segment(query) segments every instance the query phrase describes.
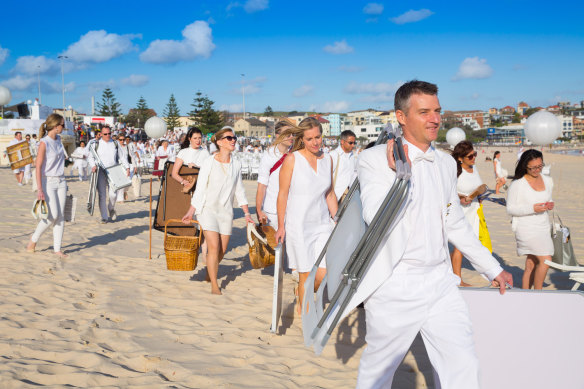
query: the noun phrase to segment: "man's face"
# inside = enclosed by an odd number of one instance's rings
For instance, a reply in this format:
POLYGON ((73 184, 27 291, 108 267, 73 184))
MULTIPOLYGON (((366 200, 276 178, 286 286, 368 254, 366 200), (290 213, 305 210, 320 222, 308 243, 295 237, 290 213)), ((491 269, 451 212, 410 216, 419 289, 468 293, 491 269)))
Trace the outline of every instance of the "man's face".
POLYGON ((354 136, 349 136, 345 139, 341 139, 341 146, 344 152, 347 153, 351 152, 354 148, 355 146, 356 140, 354 136))
POLYGON ((414 94, 409 97, 409 102, 406 113, 400 110, 396 111, 397 120, 401 125, 406 139, 418 147, 429 146, 432 141, 436 140, 441 120, 440 113, 441 109, 437 95, 418 94, 414 94))
POLYGON ((22 139, 22 135, 21 133, 17 133, 15 136, 15 138, 19 141, 23 140, 22 139))

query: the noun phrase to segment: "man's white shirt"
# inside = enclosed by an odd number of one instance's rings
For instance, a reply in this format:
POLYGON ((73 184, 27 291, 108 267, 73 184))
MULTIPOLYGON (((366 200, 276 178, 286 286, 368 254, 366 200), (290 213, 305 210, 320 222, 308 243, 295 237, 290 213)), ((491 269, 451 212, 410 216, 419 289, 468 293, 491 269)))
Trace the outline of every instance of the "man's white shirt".
POLYGON ((338 200, 349 186, 350 187, 357 176, 357 163, 353 151, 347 153, 339 146, 328 154, 332 157, 333 167, 333 181, 336 176, 334 187, 335 194, 338 200))
POLYGON ((258 174, 258 183, 262 184, 267 186, 263 204, 263 211, 274 214, 277 213, 276 205, 279 188, 279 173, 281 166, 270 175, 270 170, 283 156, 280 152, 277 147, 271 147, 262 154, 258 174))
MULTIPOLYGON (((112 140, 108 142, 106 142, 102 139, 99 140, 99 145, 97 149, 97 153, 104 167, 107 168, 115 165, 118 163, 122 164, 124 167, 129 169, 127 158, 124 158, 124 154, 120 147, 116 147, 115 141, 112 140), (116 153, 118 153, 117 160, 116 157, 116 153)), ((90 167, 96 166, 96 162, 92 153, 89 153, 89 157, 88 160, 90 167)), ((97 142, 92 142, 91 147, 95 147, 97 142)))

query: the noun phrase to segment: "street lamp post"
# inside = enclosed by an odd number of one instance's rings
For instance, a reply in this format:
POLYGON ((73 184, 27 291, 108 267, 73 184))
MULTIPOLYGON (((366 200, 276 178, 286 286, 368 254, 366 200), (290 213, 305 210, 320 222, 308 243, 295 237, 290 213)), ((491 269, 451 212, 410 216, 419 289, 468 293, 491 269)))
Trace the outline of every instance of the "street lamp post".
POLYGON ((64 67, 63 65, 64 59, 68 59, 68 57, 64 55, 60 55, 57 57, 61 60, 61 64, 62 82, 62 96, 63 112, 64 115, 65 111, 65 107, 66 109, 65 102, 65 96, 64 77, 64 67))
POLYGON ((245 84, 244 80, 245 74, 241 74, 242 78, 242 93, 243 111, 243 118, 244 120, 246 115, 245 110, 245 84))

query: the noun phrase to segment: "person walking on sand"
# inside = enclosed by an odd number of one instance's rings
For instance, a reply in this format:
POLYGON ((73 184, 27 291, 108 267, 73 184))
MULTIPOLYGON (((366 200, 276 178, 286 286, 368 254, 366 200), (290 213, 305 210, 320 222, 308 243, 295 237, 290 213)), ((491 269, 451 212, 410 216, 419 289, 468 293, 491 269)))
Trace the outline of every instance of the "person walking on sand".
MULTIPOLYGON (((292 127, 282 133, 287 135, 288 131, 294 136, 294 140, 290 156, 284 160, 280 173, 279 191, 277 201, 278 228, 276 234, 276 242, 283 242, 286 237, 286 251, 289 261, 289 268, 297 270, 299 274, 298 297, 298 312, 300 313, 304 291, 304 284, 327 240, 332 231, 334 223, 331 218, 337 213, 338 205, 332 184, 332 161, 330 156, 321 151, 322 143, 322 128, 320 122, 311 116, 302 120, 297 127, 292 127)), ((315 291, 326 274, 325 261, 322 261, 316 275, 315 291)))
POLYGON ((203 161, 199 174, 195 191, 192 196, 190 208, 181 220, 186 224, 190 223, 195 213, 203 231, 204 238, 207 243, 207 251, 206 262, 208 279, 211 283, 211 294, 222 295, 217 280, 219 264, 226 253, 230 237, 232 233, 233 215, 233 198, 237 198, 238 203, 245 213, 245 218, 248 223, 253 223, 249 210, 241 175, 241 163, 232 156, 237 138, 234 133, 233 128, 225 125, 221 130, 214 134, 211 140, 218 149, 217 153, 203 161))
POLYGON ((48 218, 40 220, 26 248, 27 252, 34 252, 41 236, 49 226, 53 225, 53 250, 56 255, 63 258, 68 256, 61 249, 62 240, 64 232, 64 213, 67 191, 67 185, 64 174, 65 151, 60 136, 64 127, 64 119, 61 115, 52 113, 40 127, 39 134, 40 139, 36 161, 37 196, 38 200, 45 200, 48 206, 49 213, 48 218))
POLYGON ((493 158, 493 162, 496 182, 495 194, 500 194, 500 187, 506 188, 506 182, 508 173, 506 169, 502 168, 500 159, 501 155, 500 151, 495 151, 493 158))
MULTIPOLYGON (((384 237, 346 310, 345 315, 360 303, 365 301, 366 321, 366 347, 361 356, 357 384, 357 388, 390 388, 395 373, 417 334, 421 335, 441 387, 452 389, 477 389, 479 385, 478 359, 475 352, 469 313, 458 287, 460 280, 453 274, 448 253, 448 241, 456 246, 479 272, 483 274, 504 292, 506 283, 512 284, 511 275, 503 270, 497 261, 475 236, 461 209, 456 186, 456 164, 451 156, 434 148, 431 144, 437 137, 441 119, 441 109, 437 94, 437 85, 415 80, 404 84, 397 90, 394 100, 396 117, 403 131, 404 151, 411 164, 410 192, 399 212, 393 231, 384 237)), ((370 224, 396 178, 393 154, 394 140, 384 145, 379 145, 363 151, 359 156, 358 169, 364 220, 370 224)))
POLYGON ((554 253, 554 247, 550 232, 551 228, 548 212, 554 209, 554 203, 552 199, 553 181, 551 177, 541 174, 544 165, 542 152, 532 149, 524 152, 518 162, 513 179, 507 195, 507 212, 512 218, 512 229, 515 234, 517 245, 517 256, 526 255, 525 269, 522 279, 522 289, 542 289, 549 266, 545 264, 545 260, 551 260, 554 253))
POLYGON ((350 130, 344 130, 340 136, 340 145, 330 153, 333 163, 333 184, 336 196, 340 204, 344 198, 353 182, 357 176, 357 161, 353 151, 356 143, 356 135, 350 130))
MULTIPOLYGON (((130 167, 117 141, 112 140, 112 131, 109 126, 105 126, 101 132, 101 139, 90 142, 88 147, 93 148, 99 157, 105 168, 113 166, 120 163, 126 168, 126 175, 130 176, 130 167)), ((106 172, 99 168, 97 187, 99 198, 99 205, 101 217, 101 223, 106 223, 110 220, 115 221, 117 217, 115 210, 115 206, 117 195, 117 191, 111 190, 106 176, 106 172)), ((98 171, 97 162, 94 157, 93 153, 89 151, 88 162, 92 172, 98 171)))
MULTIPOLYGON (((25 169, 23 166, 22 168, 18 168, 11 170, 14 174, 17 181, 18 186, 24 186, 23 181, 25 169)), ((24 141, 22 138, 22 132, 18 131, 14 133, 14 138, 9 142, 9 146, 11 146, 15 145, 24 141)))

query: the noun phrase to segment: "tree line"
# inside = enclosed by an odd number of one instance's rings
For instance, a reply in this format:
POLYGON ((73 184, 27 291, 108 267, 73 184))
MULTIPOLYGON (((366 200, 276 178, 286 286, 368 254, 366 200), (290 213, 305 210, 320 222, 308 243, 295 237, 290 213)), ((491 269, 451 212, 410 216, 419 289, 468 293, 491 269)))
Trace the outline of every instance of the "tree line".
MULTIPOLYGON (((135 108, 131 108, 126 115, 122 114, 120 104, 117 100, 113 92, 110 88, 106 88, 103 92, 101 102, 97 102, 97 114, 101 116, 112 116, 117 118, 128 126, 138 128, 143 128, 145 122, 152 116, 156 116, 156 112, 149 107, 143 96, 140 96, 135 108)), ((225 118, 220 111, 214 109, 214 102, 206 95, 198 90, 191 105, 192 109, 188 114, 191 121, 201 129, 204 134, 217 132, 224 124, 225 118)), ((180 127, 180 110, 175 99, 174 94, 171 94, 169 100, 164 109, 163 114, 163 118, 166 122, 169 129, 176 127, 180 127)))

